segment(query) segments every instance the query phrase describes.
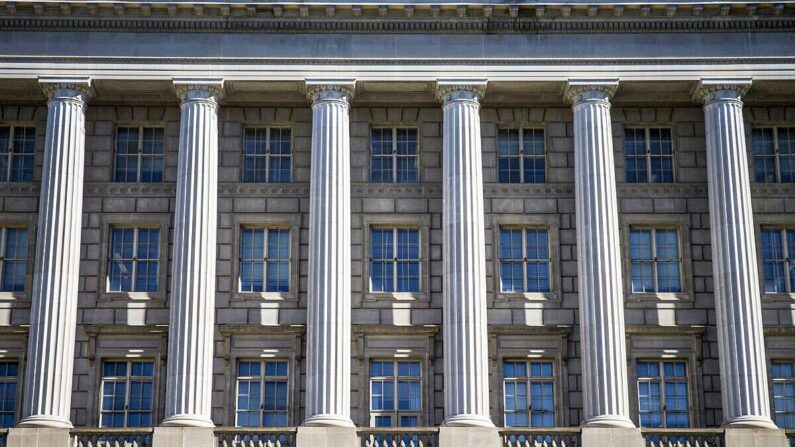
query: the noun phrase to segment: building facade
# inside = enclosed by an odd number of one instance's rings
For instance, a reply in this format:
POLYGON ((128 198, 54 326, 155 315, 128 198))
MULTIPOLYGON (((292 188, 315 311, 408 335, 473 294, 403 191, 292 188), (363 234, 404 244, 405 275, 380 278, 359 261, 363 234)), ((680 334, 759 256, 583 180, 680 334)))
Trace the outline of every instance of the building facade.
POLYGON ((795 221, 795 3, 577 2, 292 2, 16 2, 0 5, 0 428, 0 446, 87 446, 119 441, 147 445, 343 445, 532 445, 630 446, 671 444, 786 447, 795 440, 795 221))

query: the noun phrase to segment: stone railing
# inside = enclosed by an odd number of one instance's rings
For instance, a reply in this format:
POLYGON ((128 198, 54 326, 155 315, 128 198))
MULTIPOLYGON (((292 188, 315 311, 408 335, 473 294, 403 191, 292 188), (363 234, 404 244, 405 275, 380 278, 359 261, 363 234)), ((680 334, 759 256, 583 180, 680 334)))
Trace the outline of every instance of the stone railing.
POLYGON ((75 428, 70 430, 71 439, 73 440, 72 447, 152 447, 152 438, 153 428, 75 428))
POLYGON ((546 428, 542 427, 528 428, 500 428, 499 431, 502 441, 504 447, 580 447, 580 427, 558 427, 554 428, 550 427, 546 428))
POLYGON ((788 440, 791 447, 795 447, 795 429, 786 429, 785 432, 788 440))
POLYGON ((437 447, 439 428, 433 427, 426 428, 361 428, 357 430, 359 436, 361 440, 361 447, 437 447))
POLYGON ((214 429, 218 447, 296 447, 296 427, 290 427, 268 428, 250 427, 224 427, 214 429))
POLYGON ((0 447, 6 447, 7 443, 8 428, 4 428, 0 430, 0 447))
POLYGON ((644 442, 644 447, 723 447, 723 440, 724 430, 720 428, 673 429, 657 429, 643 428, 642 431, 644 442))

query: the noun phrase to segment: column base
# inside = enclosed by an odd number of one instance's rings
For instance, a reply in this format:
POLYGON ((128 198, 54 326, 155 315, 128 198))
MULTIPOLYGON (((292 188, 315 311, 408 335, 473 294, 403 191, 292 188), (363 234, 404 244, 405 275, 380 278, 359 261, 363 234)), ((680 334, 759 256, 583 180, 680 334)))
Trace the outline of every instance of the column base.
POLYGON ((33 415, 25 418, 19 422, 18 427, 31 428, 56 428, 69 429, 74 427, 69 420, 47 415, 33 415))
POLYGON ((351 427, 331 427, 309 426, 298 426, 296 436, 296 446, 305 447, 358 447, 360 442, 357 436, 357 430, 352 424, 351 427))
POLYGON ((305 419, 302 426, 313 427, 330 427, 355 428, 355 425, 350 418, 343 416, 332 414, 317 414, 305 419))
POLYGON ((204 427, 155 427, 152 438, 152 447, 214 447, 216 444, 213 429, 204 427))
POLYGON ((724 447, 788 447, 789 444, 786 436, 784 430, 779 429, 757 428, 740 428, 726 427, 725 434, 724 447))
POLYGON ((181 415, 174 415, 167 418, 162 422, 162 426, 167 427, 184 427, 207 428, 214 428, 215 426, 211 419, 206 419, 196 415, 183 414, 181 415))
POLYGON ((636 428, 633 422, 629 418, 615 415, 600 415, 587 420, 583 425, 584 427, 601 428, 627 428, 632 429, 636 428))
POLYGON ((70 436, 68 428, 30 427, 18 427, 9 429, 6 444, 7 447, 70 447, 70 436))
POLYGON ((767 429, 774 430, 778 428, 774 422, 769 417, 757 416, 742 416, 730 421, 725 422, 724 425, 727 428, 736 428, 759 429, 767 429))
POLYGON ((635 447, 643 445, 643 439, 640 429, 636 428, 614 427, 603 427, 583 426, 581 434, 581 447, 601 447, 605 446, 616 447, 635 447))
POLYGON ((502 441, 497 428, 492 425, 492 427, 456 426, 445 425, 440 427, 439 436, 439 447, 453 447, 466 446, 489 447, 502 447, 502 441))
POLYGON ((460 414, 446 418, 442 425, 448 427, 475 427, 491 428, 496 427, 489 417, 473 414, 460 414))

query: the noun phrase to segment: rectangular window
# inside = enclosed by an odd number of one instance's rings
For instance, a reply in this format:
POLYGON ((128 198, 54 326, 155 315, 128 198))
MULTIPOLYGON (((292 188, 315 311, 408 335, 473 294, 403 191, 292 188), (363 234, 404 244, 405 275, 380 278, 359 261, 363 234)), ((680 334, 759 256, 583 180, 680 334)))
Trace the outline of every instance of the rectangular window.
POLYGON ((637 381, 639 405, 640 426, 644 428, 686 428, 690 426, 690 413, 688 387, 687 365, 685 361, 670 361, 637 361, 637 381))
POLYGON ((764 183, 787 182, 795 182, 795 127, 772 127, 770 128, 755 128, 752 132, 752 146, 754 161, 754 169, 756 182, 764 183))
POLYGON ((543 129, 499 129, 498 134, 498 179, 500 183, 545 183, 545 168, 546 158, 543 129))
POLYGON ((370 364, 370 399, 371 425, 375 427, 418 427, 421 421, 422 401, 422 384, 421 363, 417 361, 372 360, 370 364))
POLYGON ((117 131, 115 169, 114 182, 123 182, 157 183, 163 181, 164 159, 164 129, 153 127, 119 127, 117 131))
POLYGON ((156 228, 145 228, 115 227, 111 229, 108 275, 108 292, 158 292, 158 287, 160 248, 160 230, 156 228))
POLYGON ((27 228, 0 227, 0 291, 9 292, 21 292, 25 290, 25 283, 27 266, 28 242, 28 232, 27 228))
POLYGON ((553 362, 549 361, 505 361, 503 365, 504 413, 504 426, 509 427, 550 427, 555 426, 555 403, 553 362))
POLYGON ((773 384, 773 398, 776 424, 779 428, 790 429, 795 429, 795 362, 791 361, 773 361, 771 365, 771 373, 773 384))
POLYGON ((627 128, 625 132, 626 182, 631 183, 670 183, 674 182, 673 167, 673 147, 670 128, 627 128))
POLYGON ((420 292, 420 254, 419 229, 391 228, 371 228, 370 287, 370 292, 420 292))
POLYGON ((12 126, 8 127, 0 127, 0 182, 29 182, 33 180, 35 141, 35 137, 36 131, 35 127, 21 127, 12 126))
POLYGON ((246 128, 243 155, 243 182, 250 183, 289 183, 291 179, 292 141, 290 128, 269 127, 265 128, 246 128))
POLYGON ((795 289, 795 229, 769 228, 762 228, 761 233, 761 246, 763 266, 764 292, 769 293, 793 293, 795 289))
POLYGON ((286 228, 242 228, 240 243, 240 278, 239 282, 240 292, 288 292, 290 288, 290 230, 286 228))
POLYGON ((236 384, 236 426, 243 427, 267 427, 288 426, 288 386, 289 378, 287 361, 275 360, 238 361, 236 384))
POLYGON ((652 228, 630 228, 630 247, 632 292, 637 293, 672 293, 681 292, 681 282, 680 278, 681 264, 679 253, 678 231, 674 229, 652 228))
POLYGON ((418 133, 417 129, 409 128, 376 128, 371 130, 371 183, 417 183, 419 179, 418 133))
POLYGON ((0 428, 12 428, 15 424, 18 372, 18 363, 11 361, 2 361, 0 364, 0 428))
POLYGON ((501 291, 509 293, 518 292, 550 292, 550 261, 548 241, 548 230, 542 229, 500 228, 500 275, 501 291))
POLYGON ((153 427, 153 411, 154 361, 136 360, 134 361, 103 361, 100 423, 100 427, 153 427))

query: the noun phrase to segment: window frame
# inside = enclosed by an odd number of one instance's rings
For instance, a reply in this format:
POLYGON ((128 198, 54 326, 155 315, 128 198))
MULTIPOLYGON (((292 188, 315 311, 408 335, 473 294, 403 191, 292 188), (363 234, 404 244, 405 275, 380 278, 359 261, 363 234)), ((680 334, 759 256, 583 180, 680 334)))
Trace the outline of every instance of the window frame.
POLYGON ((291 392, 293 378, 291 372, 292 368, 290 359, 285 357, 270 357, 266 358, 236 357, 233 366, 234 370, 232 375, 234 384, 233 391, 234 395, 233 412, 233 417, 234 427, 254 427, 256 426, 240 426, 238 422, 238 385, 242 377, 249 381, 259 380, 260 388, 260 407, 258 412, 260 424, 256 427, 281 427, 279 426, 268 426, 262 425, 263 417, 267 410, 264 408, 265 396, 265 382, 269 379, 275 381, 283 381, 286 385, 286 410, 285 408, 286 419, 284 427, 290 426, 292 408, 293 406, 291 392), (260 376, 241 376, 237 373, 240 362, 257 362, 260 364, 261 372, 260 376), (269 376, 265 374, 265 365, 269 362, 282 362, 286 363, 287 376, 269 376))
MULTIPOLYGON (((542 185, 550 183, 549 176, 549 152, 548 135, 546 127, 541 124, 535 124, 533 125, 497 125, 494 138, 496 143, 495 151, 496 161, 496 174, 495 183, 503 185, 520 185, 524 184, 531 185, 542 185), (520 179, 519 183, 505 182, 500 182, 500 173, 499 162, 501 158, 499 152, 500 132, 504 130, 518 130, 519 134, 519 155, 520 163, 519 165, 520 179), (525 182, 524 175, 524 166, 525 162, 524 147, 524 133, 526 130, 537 131, 541 131, 544 148, 542 157, 544 162, 544 182, 525 182)), ((539 156, 533 156, 535 159, 539 156)))
POLYGON ((37 181, 37 174, 36 157, 38 150, 39 135, 37 123, 31 122, 22 122, 4 123, 0 122, 0 128, 5 127, 9 127, 9 152, 5 156, 8 162, 6 173, 6 180, 0 183, 31 183, 37 181), (34 135, 33 152, 29 154, 25 153, 15 153, 14 150, 15 137, 14 133, 17 128, 34 128, 34 135), (27 181, 21 180, 11 180, 11 175, 13 171, 13 161, 15 156, 31 156, 33 159, 33 169, 31 175, 31 180, 27 181))
MULTIPOLYGON (((31 245, 35 235, 32 234, 32 229, 30 226, 18 224, 6 224, 0 220, 0 285, 4 279, 4 274, 5 264, 8 259, 6 255, 7 243, 7 233, 8 229, 22 229, 27 231, 27 243, 25 247, 25 259, 13 258, 13 262, 24 261, 25 269, 24 287, 22 291, 12 291, 0 290, 0 300, 7 298, 22 298, 27 297, 31 290, 30 288, 32 276, 31 269, 32 254, 31 245)), ((35 251, 35 242, 32 243, 35 251)))
MULTIPOLYGON (((792 364, 795 369, 795 357, 780 357, 772 358, 772 357, 768 359, 768 372, 770 383, 769 392, 770 396, 771 412, 773 421, 776 422, 776 413, 777 415, 774 398, 775 394, 773 385, 777 382, 790 383, 795 387, 795 375, 782 379, 777 379, 772 376, 772 365, 775 363, 787 363, 792 364)), ((795 410, 783 412, 785 414, 791 414, 795 419, 795 410)), ((795 429, 795 425, 794 427, 785 428, 789 430, 795 429)))
POLYGON ((288 226, 280 225, 258 225, 254 226, 250 225, 242 225, 239 230, 241 235, 239 242, 242 246, 242 234, 246 231, 263 231, 263 259, 249 260, 244 261, 242 257, 242 247, 239 248, 239 255, 237 260, 238 266, 238 274, 236 280, 236 291, 240 294, 254 294, 258 293, 267 294, 278 294, 289 293, 292 286, 292 268, 291 261, 293 256, 291 244, 292 234, 293 230, 288 226), (287 243, 288 253, 286 260, 288 268, 288 291, 279 291, 267 290, 267 279, 271 263, 285 262, 285 259, 279 258, 272 258, 269 252, 270 236, 273 231, 278 232, 287 231, 288 245, 287 243), (242 269, 241 267, 244 262, 249 262, 262 263, 263 283, 263 291, 246 291, 242 290, 242 269))
POLYGON ((625 125, 622 140, 623 169, 624 183, 636 185, 670 185, 678 182, 677 167, 678 153, 673 125, 661 125, 649 124, 647 125, 625 125), (671 174, 672 178, 670 182, 651 182, 652 167, 651 163, 652 157, 650 131, 653 129, 665 129, 669 131, 671 146, 671 174), (638 130, 642 129, 644 132, 644 139, 645 153, 643 157, 645 162, 645 170, 647 178, 646 182, 630 182, 627 177, 627 170, 626 131, 631 129, 638 130))
POLYGON ((263 123, 251 124, 243 123, 243 127, 241 139, 242 143, 240 153, 241 157, 240 161, 239 178, 239 183, 250 184, 289 184, 295 182, 294 176, 295 142, 295 130, 292 124, 287 123, 283 124, 274 123, 262 124, 263 123), (273 129, 286 130, 290 130, 290 141, 289 170, 290 180, 287 182, 272 182, 270 176, 270 166, 272 157, 276 157, 283 158, 283 155, 273 155, 270 150, 271 148, 271 132, 273 129), (265 158, 265 175, 266 179, 264 182, 246 181, 245 178, 246 157, 260 157, 265 158), (259 155, 249 155, 245 154, 247 133, 248 130, 262 130, 263 128, 266 132, 265 141, 265 154, 259 155))
MULTIPOLYGON (((656 428, 667 429, 667 415, 668 415, 665 386, 668 383, 684 383, 687 391, 688 405, 687 413, 689 426, 683 428, 693 428, 693 406, 692 391, 690 383, 692 375, 691 368, 688 359, 679 357, 659 358, 653 358, 639 357, 634 359, 636 403, 638 407, 638 426, 642 428, 656 428), (659 411, 661 415, 662 427, 641 427, 640 422, 640 392, 639 388, 641 383, 660 383, 660 398, 661 406, 659 411), (673 377, 669 379, 664 373, 664 367, 665 363, 683 363, 685 366, 685 378, 673 377), (657 376, 644 376, 642 377, 637 374, 637 368, 639 363, 656 363, 660 374, 657 376)), ((673 427, 676 429, 682 428, 680 427, 673 427)))
POLYGON ((557 375, 556 359, 548 357, 530 358, 526 356, 522 358, 506 357, 501 359, 500 372, 501 390, 502 426, 514 428, 534 428, 553 427, 557 426, 559 407, 558 391, 557 387, 559 382, 557 375), (532 402, 531 383, 539 383, 551 383, 553 387, 553 408, 552 413, 553 421, 553 425, 549 426, 536 426, 532 425, 532 402), (507 399, 506 385, 509 381, 513 383, 523 383, 527 385, 527 396, 528 407, 526 411, 528 418, 528 426, 506 426, 507 415, 512 414, 526 412, 506 409, 506 397, 507 399), (522 377, 514 376, 510 380, 505 374, 505 362, 520 363, 524 363, 527 371, 529 375, 522 377), (532 363, 548 363, 551 365, 552 377, 534 377, 529 374, 532 363))
POLYGON ((370 226, 369 230, 370 234, 370 243, 368 253, 368 263, 370 267, 367 282, 368 286, 367 293, 372 294, 418 294, 422 293, 422 279, 424 272, 422 268, 422 259, 423 255, 421 235, 421 228, 414 226, 386 225, 379 225, 375 224, 370 226), (374 230, 388 230, 393 234, 392 245, 392 257, 379 260, 385 261, 390 263, 392 268, 391 283, 393 291, 372 291, 372 264, 374 260, 372 257, 372 235, 374 230), (414 291, 397 291, 400 278, 398 266, 399 262, 416 262, 419 270, 417 279, 418 285, 418 290, 414 291), (399 250, 398 245, 398 232, 401 231, 413 231, 417 232, 418 242, 417 246, 418 254, 418 258, 408 258, 402 259, 397 256, 399 250))
POLYGON ((152 406, 151 410, 152 426, 157 426, 157 395, 158 359, 153 357, 140 357, 136 358, 128 357, 119 358, 121 357, 110 356, 99 360, 99 379, 98 402, 97 408, 98 412, 98 427, 103 428, 102 423, 104 387, 106 380, 104 373, 104 368, 105 362, 126 362, 126 376, 110 376, 110 380, 117 383, 123 380, 125 384, 125 396, 124 423, 123 427, 116 428, 136 428, 134 427, 129 427, 128 417, 129 418, 130 385, 133 380, 142 381, 145 379, 150 379, 152 384, 152 406), (138 362, 152 362, 153 372, 152 377, 144 376, 132 376, 132 371, 131 364, 138 362))
POLYGON ((366 363, 367 375, 367 401, 368 427, 375 427, 375 418, 381 416, 389 416, 393 418, 393 424, 390 428, 401 428, 399 421, 401 416, 415 416, 419 419, 416 427, 423 427, 426 407, 424 403, 424 390, 426 383, 424 371, 425 364, 423 359, 415 356, 409 356, 397 358, 391 358, 378 356, 368 358, 366 363), (419 401, 420 405, 420 409, 413 411, 409 410, 403 411, 398 409, 398 387, 401 377, 406 381, 419 382, 420 397, 419 401), (372 405, 372 384, 373 380, 387 381, 391 378, 394 392, 393 397, 394 404, 392 411, 382 410, 373 410, 372 405), (372 376, 371 371, 371 366, 373 362, 391 362, 393 366, 393 376, 372 376), (419 376, 400 376, 398 373, 398 363, 419 363, 419 376))
POLYGON ((137 225, 111 225, 109 229, 110 232, 108 249, 110 250, 108 254, 108 266, 107 270, 108 274, 105 277, 106 284, 104 289, 106 293, 153 294, 159 293, 164 286, 160 280, 160 271, 162 267, 162 254, 160 251, 162 234, 162 230, 157 226, 137 225), (132 269, 131 280, 132 290, 126 291, 114 291, 110 290, 110 265, 114 260, 110 251, 113 249, 112 240, 112 235, 113 231, 119 229, 124 230, 129 229, 133 229, 133 258, 122 260, 132 262, 132 269), (137 278, 138 264, 141 262, 152 262, 156 260, 158 264, 157 287, 155 291, 145 291, 135 290, 135 286, 137 278), (158 259, 150 258, 142 259, 137 256, 139 248, 139 236, 140 230, 158 230, 158 259))
MULTIPOLYGON (((14 406, 14 414, 13 418, 14 424, 18 423, 20 419, 21 409, 21 401, 23 389, 22 384, 22 378, 24 377, 23 370, 23 359, 18 357, 6 357, 6 355, 0 356, 0 363, 17 364, 17 372, 16 376, 0 376, 0 382, 5 383, 16 383, 16 388, 14 406)), ((11 425, 13 426, 7 428, 12 428, 16 425, 11 425)))
MULTIPOLYGON (((498 260, 500 269, 494 272, 498 279, 498 293, 505 295, 518 295, 516 296, 539 295, 544 296, 552 292, 552 260, 550 242, 550 233, 548 227, 513 225, 501 225, 497 230, 500 239, 504 230, 517 230, 521 231, 521 246, 522 256, 521 260, 522 266, 522 291, 503 291, 502 284, 501 270, 502 264, 501 241, 495 248, 497 252, 495 256, 498 260), (529 291, 527 269, 529 263, 541 263, 546 261, 548 272, 547 280, 549 284, 549 290, 545 291, 529 291), (547 242, 547 252, 548 256, 545 260, 540 258, 534 259, 527 258, 527 231, 542 231, 546 232, 547 242)), ((510 262, 518 262, 514 260, 510 262)))
MULTIPOLYGON (((26 252, 26 262, 25 285, 24 291, 0 291, 0 302, 5 302, 17 300, 24 301, 30 300, 35 266, 36 236, 37 238, 37 218, 36 214, 28 214, 0 213, 0 235, 3 253, 0 256, 4 257, 5 247, 5 228, 22 228, 27 229, 28 233, 27 237, 28 241, 26 252)), ((0 268, 3 268, 2 262, 0 268)), ((2 275, 2 271, 0 271, 0 276, 2 275)))
POLYGON ((651 231, 651 259, 638 261, 650 263, 652 268, 652 281, 654 290, 650 292, 644 291, 636 291, 630 288, 630 292, 634 295, 639 294, 651 294, 655 295, 674 294, 680 294, 684 290, 683 279, 684 272, 682 266, 683 262, 682 255, 681 239, 678 228, 669 226, 641 225, 629 225, 630 239, 630 256, 629 260, 630 264, 630 286, 631 288, 633 279, 631 272, 632 263, 636 261, 632 257, 632 250, 631 235, 633 231, 651 231), (678 257, 676 260, 678 266, 679 276, 679 291, 660 291, 659 276, 659 263, 665 261, 659 261, 657 254, 657 231, 674 231, 676 235, 678 257))
MULTIPOLYGON (((368 165, 367 182, 380 185, 415 185, 422 182, 421 171, 421 135, 419 126, 404 126, 398 125, 394 126, 386 125, 380 125, 378 126, 371 126, 368 133, 368 165), (389 182, 377 182, 373 181, 373 160, 375 156, 373 153, 373 130, 391 130, 392 136, 392 155, 391 153, 392 165, 391 174, 392 180, 389 182), (397 147, 398 141, 396 132, 400 129, 415 130, 417 135, 416 148, 416 155, 412 156, 404 156, 398 155, 397 147), (416 182, 398 182, 398 164, 397 162, 400 157, 407 158, 416 158, 417 178, 416 182)), ((388 157, 382 155, 378 157, 388 157)))
POLYGON ((787 232, 793 232, 795 235, 795 225, 766 225, 762 224, 759 229, 759 245, 761 292, 762 296, 779 297, 789 297, 795 299, 795 289, 793 285, 794 278, 792 278, 789 266, 791 264, 795 265, 795 253, 789 253, 789 249, 787 237, 787 232), (782 258, 774 261, 777 263, 784 266, 783 271, 783 277, 785 289, 783 292, 769 292, 765 290, 764 264, 765 260, 763 256, 764 249, 761 236, 763 231, 774 231, 779 234, 782 250, 782 258))
MULTIPOLYGON (((140 184, 158 184, 166 182, 166 154, 168 153, 166 127, 165 123, 134 123, 120 122, 115 124, 114 133, 112 160, 111 183, 117 183, 140 184), (162 180, 158 182, 141 182, 141 170, 143 157, 144 135, 145 129, 161 129, 163 133, 162 174, 162 180), (138 140, 136 160, 136 182, 117 181, 116 179, 118 156, 118 141, 120 129, 134 129, 138 128, 138 140)), ((147 155, 153 158, 155 156, 147 155)))
MULTIPOLYGON (((768 292, 765 291, 764 277, 764 262, 762 250, 762 230, 767 229, 776 229, 782 231, 788 229, 795 230, 795 218, 791 214, 783 213, 776 214, 758 213, 754 213, 754 234, 757 253, 756 254, 756 263, 759 281, 759 288, 760 298, 763 305, 763 309, 782 308, 789 309, 791 304, 795 301, 795 290, 786 293, 768 292)), ((783 239, 783 242, 786 246, 786 239, 783 239)))
POLYGON ((748 150, 751 160, 750 167, 751 173, 750 178, 753 178, 753 183, 764 184, 786 184, 795 182, 782 182, 781 177, 780 149, 778 129, 782 128, 789 129, 795 134, 795 124, 791 123, 785 123, 763 124, 749 126, 748 135, 748 150), (755 130, 764 130, 766 129, 772 129, 774 154, 771 156, 757 156, 754 152, 753 141, 753 134, 755 130), (756 167, 757 157, 763 157, 772 158, 774 162, 774 168, 775 180, 772 182, 759 182, 756 177, 756 167))

